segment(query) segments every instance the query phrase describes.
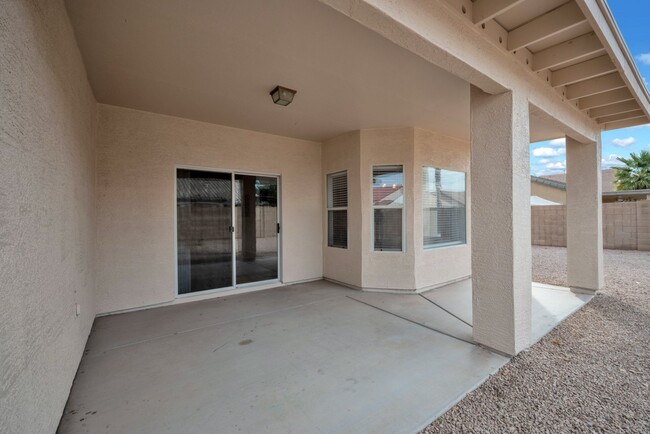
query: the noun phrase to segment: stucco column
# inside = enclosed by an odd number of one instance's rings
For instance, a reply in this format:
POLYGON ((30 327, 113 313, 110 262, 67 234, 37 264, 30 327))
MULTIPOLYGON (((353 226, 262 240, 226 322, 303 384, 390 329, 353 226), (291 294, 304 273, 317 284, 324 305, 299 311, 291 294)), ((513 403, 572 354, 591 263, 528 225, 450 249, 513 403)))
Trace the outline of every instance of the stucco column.
POLYGON ((472 209, 471 218, 472 244, 473 334, 475 342, 503 353, 513 355, 530 345, 531 325, 531 231, 529 140, 529 109, 526 97, 512 92, 495 95, 489 95, 472 86, 471 93, 471 173, 472 209))
POLYGON ((601 149, 600 134, 596 143, 581 143, 569 137, 566 138, 567 166, 566 182, 567 186, 567 262, 568 284, 573 288, 594 291, 599 290, 603 285, 602 197, 601 170, 601 149))

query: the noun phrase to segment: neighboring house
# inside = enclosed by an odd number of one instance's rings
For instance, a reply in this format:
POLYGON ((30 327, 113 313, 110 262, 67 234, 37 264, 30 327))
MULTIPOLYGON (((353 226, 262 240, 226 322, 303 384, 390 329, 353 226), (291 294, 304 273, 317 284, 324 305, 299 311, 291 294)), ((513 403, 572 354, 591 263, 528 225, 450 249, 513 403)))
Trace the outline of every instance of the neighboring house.
MULTIPOLYGON (((545 177, 537 177, 531 175, 531 198, 540 198, 549 202, 554 205, 559 204, 566 204, 566 183, 549 179, 545 177)), ((536 204, 531 201, 531 205, 536 205, 536 204)), ((543 202, 538 204, 543 205, 543 202)))
POLYGON ((592 293, 603 286, 600 183, 601 131, 649 123, 650 97, 604 0, 403 0, 279 0, 172 2, 78 0, 4 1, 0 18, 0 82, 1 240, 2 284, 0 432, 54 432, 96 315, 154 307, 324 278, 361 290, 415 293, 472 276, 474 342, 512 356, 531 345, 531 235, 529 142, 567 137, 568 285, 592 293), (298 90, 292 103, 289 90, 270 96, 277 84, 298 90), (246 261, 245 274, 233 272, 239 261, 246 261), (191 201, 203 204, 195 209, 185 207, 191 201), (259 230, 260 223, 277 230, 259 230))
MULTIPOLYGON (((612 168, 607 169, 603 169, 601 172, 601 179, 602 191, 603 193, 608 192, 615 191, 616 187, 615 183, 616 179, 615 174, 616 170, 612 168)), ((544 179, 566 183, 566 173, 562 173, 558 174, 548 175, 543 176, 544 179)))
MULTIPOLYGON (((566 204, 566 174, 558 174, 539 177, 531 176, 531 197, 537 197, 553 203, 545 203, 532 201, 530 205, 543 205, 566 204)), ((650 190, 635 190, 619 191, 615 189, 615 169, 606 169, 601 171, 602 183, 602 202, 606 203, 627 201, 650 200, 650 190)))

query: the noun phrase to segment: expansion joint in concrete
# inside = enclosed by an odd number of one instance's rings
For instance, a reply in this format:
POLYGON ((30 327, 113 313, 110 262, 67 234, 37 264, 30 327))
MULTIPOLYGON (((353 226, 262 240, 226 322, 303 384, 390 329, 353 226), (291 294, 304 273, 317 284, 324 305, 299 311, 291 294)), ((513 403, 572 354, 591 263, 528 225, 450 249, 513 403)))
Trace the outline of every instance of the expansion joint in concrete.
POLYGON ((422 327, 432 331, 446 336, 455 339, 472 345, 476 345, 474 342, 466 340, 442 331, 405 317, 365 302, 349 296, 345 296, 348 298, 375 309, 388 314, 422 327))
POLYGON ((470 323, 464 320, 450 311, 426 297, 422 294, 417 294, 421 297, 432 304, 444 311, 455 318, 464 323, 470 327, 474 327, 470 323))

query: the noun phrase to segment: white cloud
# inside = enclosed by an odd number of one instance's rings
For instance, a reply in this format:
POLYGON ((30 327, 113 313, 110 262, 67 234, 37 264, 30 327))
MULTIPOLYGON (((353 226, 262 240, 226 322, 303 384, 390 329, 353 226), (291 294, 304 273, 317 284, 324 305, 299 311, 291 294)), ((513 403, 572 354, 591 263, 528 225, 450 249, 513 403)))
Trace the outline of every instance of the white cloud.
POLYGON ((566 150, 565 148, 561 148, 557 149, 546 147, 539 147, 541 148, 534 149, 533 152, 533 156, 538 157, 554 157, 559 156, 565 154, 566 150))
POLYGON ((616 138, 612 140, 612 144, 616 145, 614 146, 625 147, 634 144, 637 140, 633 137, 630 137, 626 138, 616 138))
POLYGON ((543 158, 538 161, 539 164, 547 164, 551 162, 551 160, 546 158, 543 158))
POLYGON ((637 60, 638 60, 642 63, 648 65, 650 65, 650 53, 644 53, 637 56, 637 60))
POLYGON ((558 138, 560 139, 555 139, 550 141, 549 144, 551 146, 560 146, 564 147, 566 144, 566 139, 564 138, 558 138))
POLYGON ((607 158, 602 158, 601 161, 601 167, 604 168, 610 168, 614 166, 620 166, 624 164, 617 160, 619 156, 615 154, 611 154, 606 157, 607 158))
POLYGON ((566 169, 566 162, 564 161, 561 162, 549 163, 544 166, 548 169, 562 169, 562 170, 566 169))
POLYGON ((534 171, 533 175, 536 176, 542 176, 558 174, 564 173, 566 171, 563 169, 542 169, 534 171))

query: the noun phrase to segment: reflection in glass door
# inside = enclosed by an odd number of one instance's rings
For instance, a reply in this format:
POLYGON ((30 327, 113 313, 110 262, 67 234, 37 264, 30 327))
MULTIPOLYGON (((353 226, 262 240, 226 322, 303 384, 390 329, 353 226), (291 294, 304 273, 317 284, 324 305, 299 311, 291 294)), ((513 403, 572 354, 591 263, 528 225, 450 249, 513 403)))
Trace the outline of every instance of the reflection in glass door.
POLYGON ((243 284, 278 279, 278 213, 277 178, 271 177, 235 174, 236 206, 235 212, 236 226, 235 236, 236 256, 236 284, 243 284))
POLYGON ((177 241, 178 263, 178 293, 181 294, 233 286, 233 251, 231 227, 232 223, 232 174, 182 169, 177 169, 177 241))
POLYGON ((278 178, 274 177, 212 172, 199 170, 177 169, 177 236, 178 290, 179 294, 233 287, 240 284, 248 284, 278 279, 278 178))

